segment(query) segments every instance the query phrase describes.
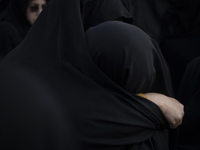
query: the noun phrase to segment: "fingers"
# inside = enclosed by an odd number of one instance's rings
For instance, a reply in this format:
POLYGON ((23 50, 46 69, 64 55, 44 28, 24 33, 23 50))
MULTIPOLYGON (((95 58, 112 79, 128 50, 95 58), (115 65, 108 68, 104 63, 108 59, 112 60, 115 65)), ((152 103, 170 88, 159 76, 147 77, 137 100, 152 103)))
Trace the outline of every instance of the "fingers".
POLYGON ((169 124, 169 125, 171 129, 175 129, 182 124, 182 120, 181 118, 180 122, 177 122, 173 124, 169 124))
POLYGON ((168 122, 170 126, 170 128, 174 129, 181 125, 182 123, 183 118, 184 114, 184 106, 177 100, 171 97, 166 96, 162 94, 156 93, 145 93, 145 95, 148 99, 156 104, 160 108, 168 122))
POLYGON ((174 104, 175 108, 174 106, 174 111, 171 113, 173 113, 171 119, 169 119, 169 124, 171 129, 174 129, 181 125, 183 120, 184 112, 184 106, 179 102, 175 99, 173 98, 170 99, 175 102, 174 104))

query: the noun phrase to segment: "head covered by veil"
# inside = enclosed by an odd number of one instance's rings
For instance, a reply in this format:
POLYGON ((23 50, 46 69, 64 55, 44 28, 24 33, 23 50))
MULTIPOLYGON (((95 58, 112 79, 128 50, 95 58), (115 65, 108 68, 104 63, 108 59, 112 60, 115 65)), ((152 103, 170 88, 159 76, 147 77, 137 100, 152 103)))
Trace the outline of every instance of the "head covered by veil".
POLYGON ((86 38, 91 56, 95 63, 109 78, 129 92, 137 94, 138 93, 145 93, 153 91, 164 93, 163 92, 167 90, 162 87, 166 87, 165 82, 163 76, 165 76, 162 71, 163 71, 163 64, 162 56, 157 48, 156 50, 155 44, 152 40, 147 34, 137 27, 129 24, 122 23, 118 21, 111 22, 106 22, 95 27, 90 28, 86 33, 86 38), (158 84, 157 82, 160 82, 164 84, 158 84))
POLYGON ((25 0, 10 0, 10 4, 9 2, 8 5, 4 14, 2 18, 2 20, 0 24, 0 42, 1 40, 0 47, 0 59, 2 59, 11 51, 23 40, 34 22, 35 18, 36 20, 37 18, 40 13, 40 11, 36 10, 38 5, 38 3, 44 3, 46 4, 42 6, 44 7, 48 2, 48 0, 41 1, 25 0), (34 5, 36 9, 34 11, 30 10, 30 8, 34 5))
MULTIPOLYGON (((70 114, 68 119, 75 129, 77 133, 75 137, 72 136, 82 149, 122 149, 149 149, 160 148, 168 150, 168 137, 166 129, 169 128, 168 124, 161 111, 155 104, 143 98, 131 93, 115 83, 102 72, 91 57, 89 49, 89 41, 86 37, 84 27, 84 22, 87 18, 86 15, 83 19, 82 8, 86 9, 79 0, 51 0, 48 5, 43 11, 32 27, 24 41, 5 58, 3 65, 7 65, 16 69, 18 68, 29 71, 47 83, 57 94, 61 94, 57 100, 62 106, 63 113, 70 114)), ((146 88, 150 91, 159 92, 170 96, 170 90, 167 84, 168 78, 165 72, 165 65, 160 56, 159 51, 152 41, 149 36, 133 27, 134 32, 139 35, 139 39, 144 40, 144 44, 141 40, 142 49, 148 47, 147 54, 149 53, 151 58, 147 58, 148 60, 153 59, 150 66, 157 65, 156 76, 149 87, 146 88), (153 87, 161 87, 157 89, 153 87)), ((111 22, 105 29, 113 27, 112 31, 116 29, 123 30, 127 27, 131 26, 125 23, 111 22)), ((106 5, 106 1, 104 1, 104 7, 117 7, 120 13, 119 18, 124 15, 123 10, 120 5, 116 5, 114 0, 106 5)), ((108 20, 104 17, 100 22, 116 20, 116 16, 108 20)), ((146 65, 143 71, 147 71, 148 67, 146 65)), ((107 26, 107 23, 103 23, 102 26, 107 26)), ((112 13, 112 8, 110 11, 105 13, 112 13)), ((110 53, 115 53, 113 49, 110 53)))

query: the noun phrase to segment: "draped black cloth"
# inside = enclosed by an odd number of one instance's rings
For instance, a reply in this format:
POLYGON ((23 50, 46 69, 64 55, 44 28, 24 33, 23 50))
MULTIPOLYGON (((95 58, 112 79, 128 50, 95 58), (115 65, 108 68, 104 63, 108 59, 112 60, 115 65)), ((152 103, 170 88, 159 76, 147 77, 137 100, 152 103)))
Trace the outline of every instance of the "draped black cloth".
POLYGON ((1 123, 0 126, 0 148, 6 150, 15 149, 19 149, 23 150, 27 149, 34 150, 42 150, 46 149, 57 150, 69 149, 78 150, 78 145, 75 145, 73 140, 72 135, 75 135, 75 131, 68 120, 68 114, 63 112, 64 109, 59 101, 61 100, 61 95, 55 92, 56 90, 51 88, 49 84, 40 79, 40 77, 35 75, 25 70, 14 68, 7 66, 0 69, 0 83, 1 81, 0 90, 0 94, 1 100, 0 111, 1 109, 0 118, 1 123))
POLYGON ((83 20, 84 25, 84 29, 87 30, 89 27, 97 25, 102 22, 112 20, 118 20, 129 23, 132 23, 133 21, 132 15, 129 13, 125 6, 123 6, 121 1, 109 0, 110 1, 104 0, 95 0, 97 1, 91 0, 81 0, 81 8, 82 12, 81 12, 83 20))
POLYGON ((28 0, 12 0, 10 4, 9 5, 0 25, 0 57, 4 57, 22 41, 26 35, 31 26, 27 19, 26 14, 26 12, 29 2, 28 0))
POLYGON ((200 104, 199 98, 200 98, 200 72, 199 73, 200 67, 200 57, 197 57, 197 58, 190 62, 187 66, 180 85, 181 88, 180 88, 178 96, 180 101, 185 105, 185 115, 183 119, 183 123, 180 127, 179 136, 179 150, 195 150, 200 149, 199 136, 200 132, 199 131, 199 126, 200 126, 199 122, 200 114, 199 110, 200 104))
MULTIPOLYGON (((107 149, 111 150, 122 149, 140 149, 145 150, 160 149, 164 149, 168 150, 168 135, 167 130, 169 127, 166 120, 158 106, 147 100, 134 94, 131 94, 116 84, 101 71, 91 58, 85 35, 84 21, 87 20, 87 16, 83 16, 82 12, 87 11, 87 7, 83 6, 80 0, 51 0, 46 8, 41 14, 34 24, 23 42, 6 57, 2 64, 29 71, 40 77, 43 82, 47 82, 50 87, 59 95, 58 102, 62 107, 62 112, 70 115, 68 119, 78 133, 76 134, 74 139, 77 144, 81 146, 81 149, 107 149)), ((154 65, 161 63, 158 67, 159 69, 158 74, 160 82, 155 82, 155 87, 163 87, 158 92, 171 96, 167 73, 165 69, 165 62, 159 57, 154 60, 154 65)), ((152 41, 149 36, 134 27, 136 31, 133 33, 140 33, 139 35, 144 37, 144 41, 140 41, 136 38, 133 39, 134 43, 140 42, 144 45, 147 44, 147 48, 157 56, 161 55, 159 51, 152 41)), ((108 20, 115 20, 122 17, 124 5, 115 5, 115 2, 106 4, 105 0, 105 9, 116 6, 121 15, 113 17, 108 20)), ((102 22, 107 20, 107 14, 112 14, 113 8, 104 15, 102 22)), ((143 50, 146 47, 141 45, 143 50)), ((123 28, 118 29, 123 31, 123 28)), ((151 91, 157 91, 157 89, 151 91)), ((115 27, 115 22, 113 26, 115 27)))
POLYGON ((128 91, 136 94, 138 93, 157 92, 164 93, 168 93, 166 90, 169 85, 165 80, 169 80, 165 71, 166 66, 159 49, 158 48, 153 40, 143 31, 137 27, 129 24, 120 23, 115 22, 111 22, 91 28, 86 33, 86 37, 89 49, 92 57, 94 61, 101 70, 116 83, 128 91), (164 84, 158 84, 162 82, 164 84))
POLYGON ((159 43, 163 41, 166 33, 166 25, 168 25, 169 24, 165 21, 167 17, 168 19, 168 15, 171 10, 173 7, 173 5, 172 0, 150 0, 152 1, 146 0, 121 0, 126 8, 133 18, 134 22, 133 23, 137 26, 144 30, 147 33, 155 40, 159 43))
POLYGON ((182 78, 186 68, 187 64, 195 58, 199 56, 200 56, 200 42, 199 44, 200 36, 200 31, 199 27, 200 21, 200 1, 198 0, 188 1, 190 0, 174 0, 173 3, 173 8, 168 14, 168 16, 165 21, 167 25, 165 40, 162 44, 161 48, 171 71, 172 76, 172 80, 174 87, 175 92, 177 97, 177 95, 180 87, 181 78, 182 78))

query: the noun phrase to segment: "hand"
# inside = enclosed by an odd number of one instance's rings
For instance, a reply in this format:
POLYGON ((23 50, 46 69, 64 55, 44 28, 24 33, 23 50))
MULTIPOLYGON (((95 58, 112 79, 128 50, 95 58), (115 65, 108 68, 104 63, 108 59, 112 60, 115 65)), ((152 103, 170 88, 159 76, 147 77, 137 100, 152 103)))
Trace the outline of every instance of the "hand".
POLYGON ((162 94, 156 93, 145 93, 144 95, 151 101, 155 103, 160 108, 168 122, 170 126, 170 128, 174 129, 178 127, 178 126, 182 124, 182 122, 184 114, 184 106, 179 102, 175 99, 171 97, 166 96, 162 94))

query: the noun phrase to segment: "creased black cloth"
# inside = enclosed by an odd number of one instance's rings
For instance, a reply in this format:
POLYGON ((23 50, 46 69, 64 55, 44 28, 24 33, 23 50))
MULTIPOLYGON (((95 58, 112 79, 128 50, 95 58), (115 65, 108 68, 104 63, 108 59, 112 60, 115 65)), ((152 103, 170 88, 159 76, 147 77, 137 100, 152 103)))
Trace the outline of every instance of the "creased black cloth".
POLYGON ((200 132, 199 131, 199 126, 200 126, 199 122, 200 114, 199 110, 200 104, 199 98, 200 98, 200 72, 199 73, 200 67, 200 57, 197 57, 197 58, 190 62, 187 66, 181 82, 181 87, 178 94, 179 100, 184 104, 185 108, 185 114, 183 119, 183 123, 180 127, 179 134, 179 150, 195 150, 200 149, 199 136, 200 132))
POLYGON ((27 19, 26 14, 26 12, 29 2, 28 0, 12 0, 8 6, 7 10, 2 19, 2 21, 0 25, 0 57, 4 57, 22 41, 26 35, 31 26, 27 19))
MULTIPOLYGON (((167 122, 160 109, 153 103, 145 99, 125 91, 119 86, 115 84, 100 71, 91 58, 85 37, 84 26, 82 15, 82 7, 80 0, 51 0, 48 5, 43 11, 38 18, 27 35, 24 41, 5 58, 2 65, 6 64, 15 68, 21 68, 26 70, 30 70, 39 76, 45 81, 49 83, 53 82, 62 76, 61 89, 58 82, 57 86, 52 86, 55 90, 62 89, 60 93, 62 97, 65 101, 60 102, 66 112, 70 114, 70 120, 79 135, 74 139, 82 146, 82 149, 129 149, 136 149, 149 150, 162 146, 162 149, 168 149, 168 139, 167 130, 169 127, 167 122), (51 72, 59 73, 59 76, 51 76, 51 72)), ((163 86, 163 94, 170 95, 170 91, 169 86, 163 86)), ((167 85, 168 79, 164 77, 165 81, 167 85)), ((112 18, 109 20, 114 20, 117 18, 112 18)), ((156 47, 148 47, 151 49, 156 47)))

